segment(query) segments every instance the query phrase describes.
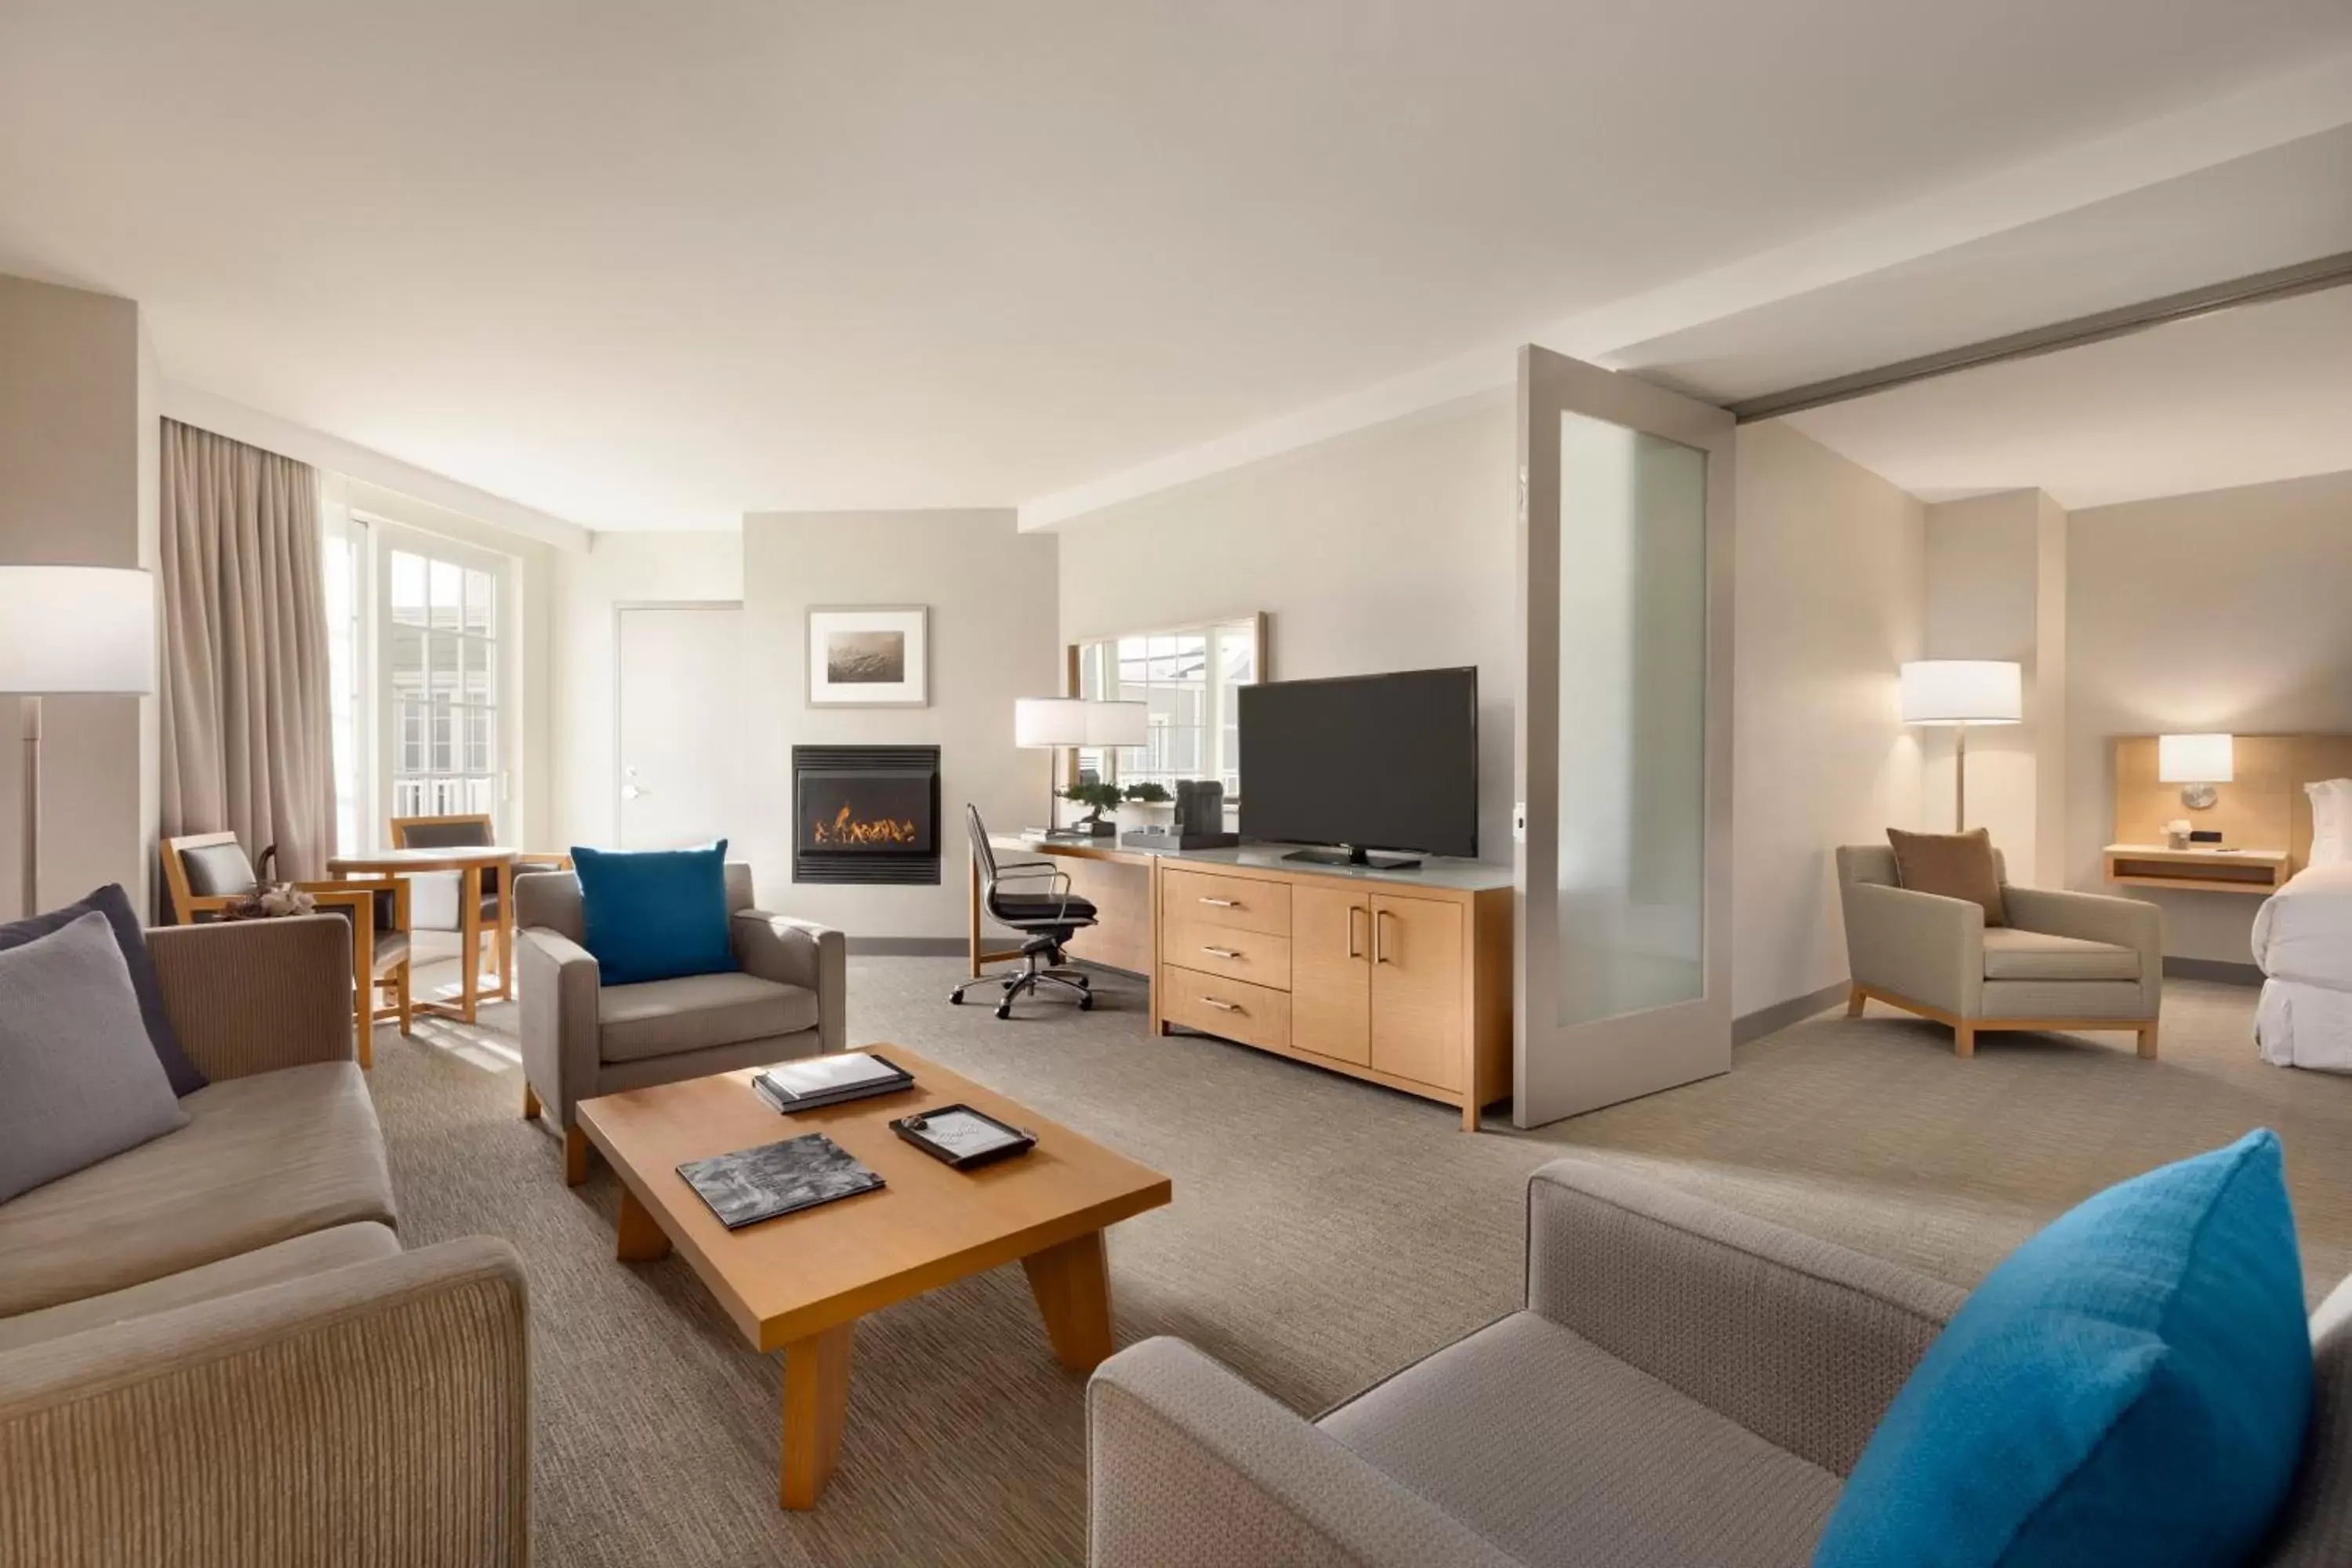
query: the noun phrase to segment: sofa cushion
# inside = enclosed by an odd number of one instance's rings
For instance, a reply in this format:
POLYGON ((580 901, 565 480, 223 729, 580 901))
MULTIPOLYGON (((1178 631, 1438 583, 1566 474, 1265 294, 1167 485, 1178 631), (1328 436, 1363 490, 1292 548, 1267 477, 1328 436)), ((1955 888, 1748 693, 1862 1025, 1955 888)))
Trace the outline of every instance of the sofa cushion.
POLYGON ((597 961, 604 984, 622 985, 736 970, 738 963, 731 946, 725 861, 726 839, 699 849, 650 851, 612 851, 576 847, 572 852, 582 896, 584 947, 597 961))
POLYGON ((205 1086, 208 1079, 187 1058, 165 1010, 152 960, 146 944, 143 924, 120 884, 110 884, 61 909, 0 926, 0 952, 51 932, 93 909, 105 916, 128 970, 146 1034, 177 1095, 184 1096, 205 1086))
POLYGON ((346 1265, 398 1254, 400 1247, 395 1233, 382 1224, 369 1222, 331 1227, 121 1289, 0 1320, 0 1353, 20 1346, 327 1271, 346 1265))
POLYGON ((92 909, 56 931, 0 952, 0 1204, 182 1128, 188 1120, 144 1030, 127 966, 105 916, 92 909))
POLYGON ((1999 863, 1987 829, 1979 828, 1958 834, 1926 834, 1889 828, 1886 833, 1895 860, 1899 885, 1906 889, 1972 901, 1982 907, 1987 929, 2007 925, 1999 863))
POLYGON ((1995 980, 2135 981, 2139 978, 2139 956, 2131 948, 2010 927, 1987 930, 1984 934, 1984 977, 1995 980))
POLYGON ((63 1178, 0 1206, 0 1317, 132 1286, 330 1226, 365 1221, 396 1223, 381 1132, 364 1079, 354 1063, 311 1064, 216 1082, 178 1102, 191 1119, 180 1131, 63 1178))
POLYGON ((817 995, 808 988, 762 979, 745 973, 732 972, 604 987, 599 992, 600 1056, 604 1061, 624 1062, 798 1033, 819 1026, 817 995))
POLYGON ((1347 1447, 1523 1563, 1609 1563, 1617 1568, 1752 1568, 1804 1563, 1840 1490, 1836 1476, 1789 1453, 1539 1314, 1520 1311, 1436 1352, 1322 1417, 1318 1425, 1347 1447))
POLYGON ((2261 1129, 2226 1148, 2159 1168, 2093 1196, 2026 1241, 1969 1295, 1895 1398, 1853 1470, 1815 1559, 1822 1568, 2038 1568, 2101 1562, 2161 1568, 2243 1562, 2262 1540, 2295 1478, 2312 1402, 2314 1363, 2296 1239, 2277 1136, 2261 1129))

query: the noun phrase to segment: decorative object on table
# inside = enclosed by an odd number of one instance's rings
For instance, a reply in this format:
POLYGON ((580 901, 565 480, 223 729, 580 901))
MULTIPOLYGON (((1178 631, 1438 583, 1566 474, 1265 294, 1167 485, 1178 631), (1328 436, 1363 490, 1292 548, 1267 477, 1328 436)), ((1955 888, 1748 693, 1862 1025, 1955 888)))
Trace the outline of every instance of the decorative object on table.
POLYGON ((1104 818, 1102 813, 1126 803, 1163 804, 1171 798, 1165 787, 1152 781, 1121 786, 1114 784, 1081 782, 1060 790, 1061 798, 1091 807, 1089 815, 1063 831, 1080 837, 1107 837, 1118 833, 1118 825, 1104 818))
MULTIPOLYGON (((1024 749, 1111 748, 1140 746, 1148 742, 1148 710, 1143 702, 1105 701, 1071 698, 1022 698, 1015 701, 1015 746, 1024 749)), ((1064 793, 1049 785, 1049 809, 1043 831, 1054 832, 1055 818, 1050 799, 1064 793)), ((1116 830, 1107 826, 1082 830, 1089 836, 1116 830)), ((1105 802, 1115 806, 1117 796, 1105 802)), ((1060 773, 1057 756, 1055 774, 1060 773)))
POLYGON ((51 695, 145 695, 154 691, 156 598, 152 575, 135 569, 89 566, 0 565, 0 691, 22 699, 23 763, 21 848, 22 914, 30 916, 43 907, 38 889, 43 698, 51 695))
POLYGON ((1901 717, 1905 723, 1955 729, 1955 832, 1966 830, 1966 739, 1968 725, 2006 725, 2022 722, 2021 666, 2011 661, 1937 659, 1905 662, 1900 670, 1901 717))
POLYGON ((264 849, 256 865, 254 888, 248 895, 220 907, 215 918, 226 921, 283 918, 317 912, 317 899, 295 883, 274 878, 278 848, 274 843, 264 849))
POLYGON ((888 1124, 898 1136, 956 1169, 964 1170, 1024 1152, 1036 1144, 1035 1134, 992 1118, 966 1104, 955 1103, 896 1120, 888 1124))
POLYGON ((676 1169, 730 1230, 884 1187, 885 1180, 824 1133, 808 1133, 788 1140, 679 1164, 676 1169))
POLYGON ((731 945, 725 872, 726 838, 707 847, 684 850, 618 851, 576 847, 572 851, 580 890, 585 949, 598 963, 600 985, 618 985, 734 971, 742 967, 731 945))
POLYGON ((806 614, 809 707, 928 706, 928 609, 924 606, 867 606, 860 607, 811 607, 806 614))
POLYGON ((2165 826, 2166 842, 2168 849, 2181 850, 2189 847, 2190 841, 2191 825, 2187 818, 2170 820, 2165 826))
POLYGON ((2219 798, 2218 784, 2234 782, 2234 750, 2232 735, 2224 733, 2168 734, 2158 736, 2158 783, 2180 785, 2180 803, 2193 811, 2213 808, 2219 798))
POLYGON ((1129 847, 1166 850, 1190 850, 1237 847, 1241 837, 1224 828, 1223 784, 1218 780, 1183 780, 1177 783, 1175 819, 1172 830, 1164 832, 1145 831, 1128 835, 1120 841, 1129 847))
POLYGON ((769 1103, 783 1113, 804 1111, 912 1088, 914 1077, 888 1060, 868 1052, 850 1052, 821 1056, 777 1064, 761 1071, 752 1079, 753 1089, 769 1103))

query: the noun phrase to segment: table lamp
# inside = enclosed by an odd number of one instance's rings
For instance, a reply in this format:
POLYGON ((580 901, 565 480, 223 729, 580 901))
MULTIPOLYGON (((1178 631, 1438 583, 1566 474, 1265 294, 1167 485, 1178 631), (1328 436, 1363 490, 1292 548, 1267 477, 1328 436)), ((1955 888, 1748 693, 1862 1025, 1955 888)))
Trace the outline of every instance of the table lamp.
POLYGON ((1905 662, 1900 670, 1901 716, 1906 723, 1953 727, 1956 732, 1956 791, 1955 832, 1965 831, 1966 731, 1969 724, 2011 724, 2022 722, 2021 665, 2010 661, 1938 659, 1905 662))
MULTIPOLYGON (((1143 701, 1091 700, 1071 698, 1025 698, 1015 700, 1015 745, 1022 748, 1058 751, 1066 747, 1132 747, 1148 743, 1148 708, 1143 701)), ((1058 797, 1049 785, 1049 806, 1045 831, 1054 832, 1055 817, 1052 802, 1058 797)))
POLYGON ((135 569, 82 566, 0 565, 0 692, 23 699, 23 916, 40 912, 38 877, 42 700, 47 695, 149 694, 155 689, 155 582, 148 573, 135 569))
POLYGON ((2216 785, 2233 782, 2234 763, 2233 737, 2226 733, 2168 734, 2158 736, 2158 782, 2181 785, 2180 797, 2184 806, 2200 810, 2211 808, 2219 799, 2216 785))

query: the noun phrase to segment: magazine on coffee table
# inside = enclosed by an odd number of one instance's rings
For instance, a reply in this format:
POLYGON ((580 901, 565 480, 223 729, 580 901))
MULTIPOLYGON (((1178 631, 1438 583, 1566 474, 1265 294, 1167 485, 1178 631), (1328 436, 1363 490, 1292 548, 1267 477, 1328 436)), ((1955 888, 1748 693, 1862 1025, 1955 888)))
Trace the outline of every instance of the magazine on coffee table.
POLYGON ((882 1187, 885 1180, 823 1133, 811 1133, 781 1142, 679 1164, 676 1169, 730 1230, 882 1187))
POLYGON ((786 1113, 825 1106, 913 1087, 913 1077, 887 1059, 870 1052, 846 1052, 798 1059, 773 1065, 753 1075, 753 1087, 771 1105, 786 1113))

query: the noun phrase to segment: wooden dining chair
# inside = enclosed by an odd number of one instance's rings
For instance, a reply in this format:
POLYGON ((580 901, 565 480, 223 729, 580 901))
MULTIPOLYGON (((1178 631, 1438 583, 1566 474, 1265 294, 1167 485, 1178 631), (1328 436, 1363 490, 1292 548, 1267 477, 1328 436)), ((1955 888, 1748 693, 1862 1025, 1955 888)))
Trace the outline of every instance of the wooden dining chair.
MULTIPOLYGON (((496 842, 491 816, 484 813, 390 817, 389 840, 394 848, 470 848, 492 847, 496 842)), ((511 998, 514 928, 512 903, 500 868, 486 868, 483 873, 480 943, 492 951, 496 970, 496 985, 482 994, 486 1001, 511 998)), ((415 929, 457 931, 462 928, 453 901, 445 911, 436 893, 417 913, 420 923, 415 929)), ((566 853, 518 852, 516 868, 569 870, 573 863, 566 853)))
MULTIPOLYGON (((320 911, 341 914, 352 925, 357 1057, 362 1069, 372 1068, 373 1026, 377 1021, 395 1021, 404 1036, 413 1031, 407 884, 362 884, 341 881, 298 881, 292 885, 310 896, 320 911)), ((254 895, 259 885, 254 867, 234 832, 217 832, 165 837, 161 846, 163 868, 176 924, 190 925, 218 918, 220 911, 254 895)))

